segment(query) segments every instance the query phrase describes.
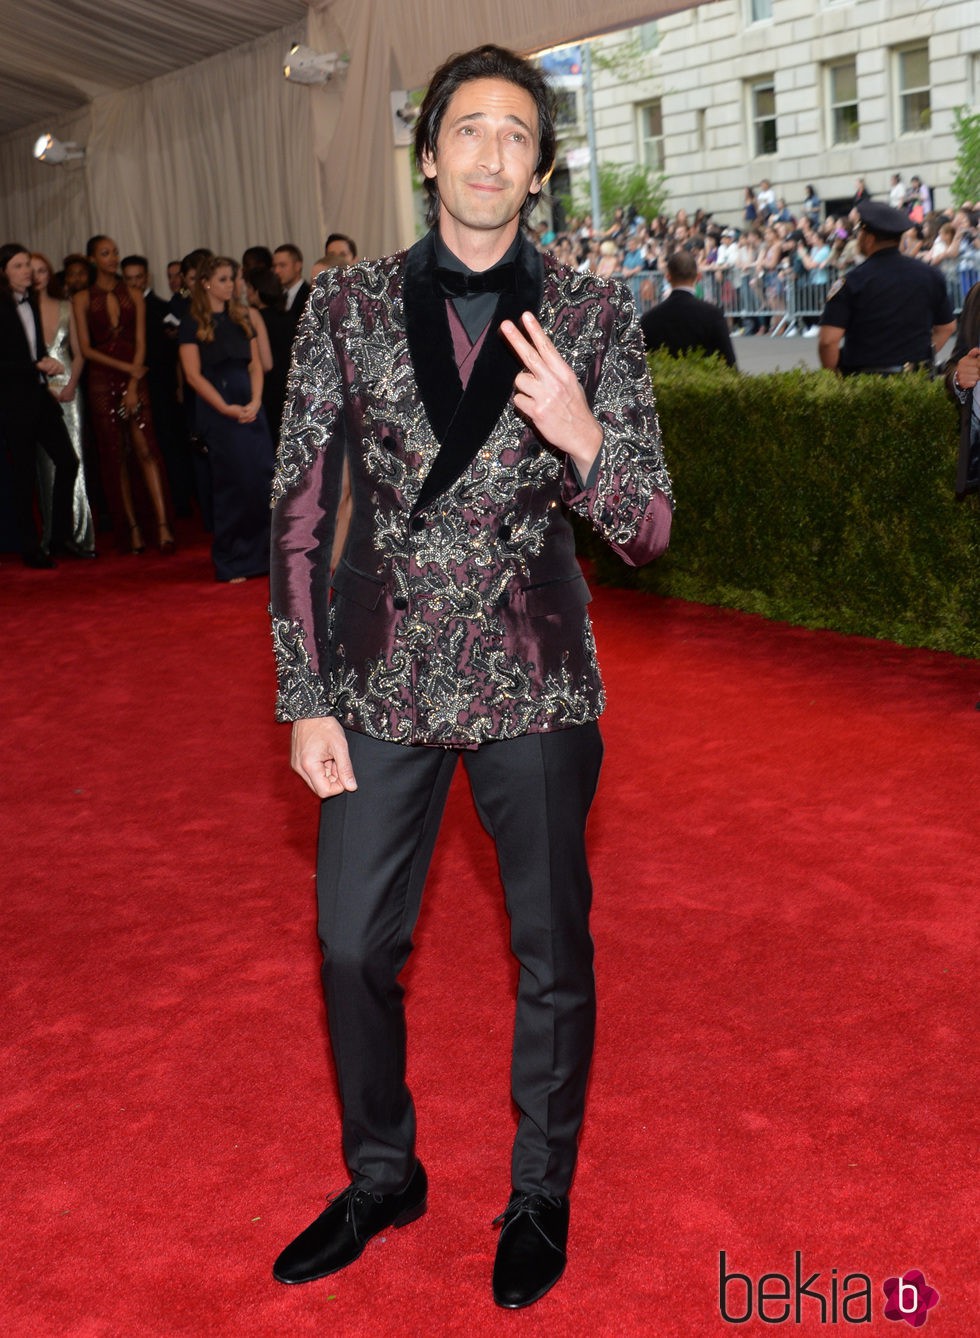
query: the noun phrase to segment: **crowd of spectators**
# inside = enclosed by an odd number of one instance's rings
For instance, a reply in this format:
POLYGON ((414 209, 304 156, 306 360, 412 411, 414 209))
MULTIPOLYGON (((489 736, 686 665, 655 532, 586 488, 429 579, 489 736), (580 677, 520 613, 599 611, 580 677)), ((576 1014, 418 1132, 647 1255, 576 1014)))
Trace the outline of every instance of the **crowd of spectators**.
MULTIPOLYGON (((666 271, 668 258, 678 249, 693 253, 698 265, 698 295, 721 306, 729 317, 733 334, 755 334, 765 332, 816 334, 816 321, 830 285, 861 259, 857 244, 857 202, 871 197, 863 178, 858 179, 852 200, 827 212, 815 186, 808 185, 803 201, 790 207, 767 180, 748 188, 737 220, 723 221, 701 209, 645 218, 631 205, 618 206, 609 225, 595 228, 591 217, 572 218, 558 231, 541 222, 532 229, 537 245, 571 267, 617 278, 628 283, 642 312, 648 310, 669 292, 666 271), (792 321, 783 319, 791 294, 805 314, 792 321)), ((967 202, 947 211, 934 210, 931 190, 916 176, 907 184, 894 173, 887 200, 909 214, 909 229, 900 242, 903 253, 943 267, 957 310, 965 294, 980 277, 980 202, 967 202)))

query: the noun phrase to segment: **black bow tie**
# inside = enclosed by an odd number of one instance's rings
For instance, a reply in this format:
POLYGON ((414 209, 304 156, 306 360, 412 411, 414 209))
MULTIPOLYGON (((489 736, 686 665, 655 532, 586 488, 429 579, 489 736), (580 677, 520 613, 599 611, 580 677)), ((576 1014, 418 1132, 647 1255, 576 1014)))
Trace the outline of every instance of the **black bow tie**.
POLYGON ((25 294, 18 299, 19 304, 29 304, 30 300, 29 295, 25 294))
POLYGON ((486 271, 467 274, 440 266, 434 269, 434 281, 444 296, 452 298, 507 291, 516 291, 516 270, 513 262, 506 262, 486 271))

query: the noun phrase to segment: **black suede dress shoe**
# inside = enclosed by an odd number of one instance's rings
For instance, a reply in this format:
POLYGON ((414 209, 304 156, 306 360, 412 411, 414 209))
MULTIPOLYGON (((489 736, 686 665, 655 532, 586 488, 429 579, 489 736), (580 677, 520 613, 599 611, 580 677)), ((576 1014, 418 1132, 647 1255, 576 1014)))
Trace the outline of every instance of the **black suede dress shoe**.
POLYGON ((400 1192, 386 1195, 372 1194, 358 1189, 353 1184, 332 1200, 325 1211, 280 1254, 273 1267, 273 1278, 285 1284, 297 1284, 315 1280, 339 1271, 357 1259, 371 1239, 389 1227, 403 1227, 422 1216, 427 1208, 427 1177, 421 1163, 417 1163, 408 1185, 400 1192))
POLYGON ((47 570, 56 568, 57 564, 44 550, 39 547, 23 551, 22 556, 22 563, 29 568, 39 570, 47 570))
POLYGON ((493 1272, 493 1298, 498 1306, 511 1309, 523 1308, 534 1303, 555 1285, 565 1269, 569 1213, 569 1198, 514 1191, 504 1213, 494 1221, 502 1225, 493 1272))

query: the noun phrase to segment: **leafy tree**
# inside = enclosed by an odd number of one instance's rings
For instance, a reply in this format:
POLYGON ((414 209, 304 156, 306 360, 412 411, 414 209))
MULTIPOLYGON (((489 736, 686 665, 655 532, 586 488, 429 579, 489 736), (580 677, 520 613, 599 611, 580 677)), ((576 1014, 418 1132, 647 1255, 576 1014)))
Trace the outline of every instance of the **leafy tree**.
POLYGON ((954 109, 954 132, 958 147, 956 163, 957 172, 951 187, 954 206, 966 201, 975 202, 980 200, 980 112, 972 112, 962 106, 954 109))
MULTIPOLYGON (((666 177, 652 168, 636 164, 615 164, 605 163, 598 166, 600 204, 603 226, 610 224, 616 206, 634 206, 639 215, 649 222, 662 210, 667 198, 666 177)), ((572 197, 562 197, 567 212, 580 217, 592 212, 588 175, 575 182, 572 197)))

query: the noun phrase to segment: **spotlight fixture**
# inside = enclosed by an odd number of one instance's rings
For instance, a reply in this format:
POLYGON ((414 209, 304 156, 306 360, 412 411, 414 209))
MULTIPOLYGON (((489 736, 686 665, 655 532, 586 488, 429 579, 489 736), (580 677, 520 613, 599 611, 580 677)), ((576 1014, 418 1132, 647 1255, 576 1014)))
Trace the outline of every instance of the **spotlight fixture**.
POLYGON ((61 165, 69 161, 82 160, 86 154, 84 148, 73 142, 59 140, 50 133, 45 133, 38 138, 33 147, 33 157, 39 161, 55 165, 61 165))
POLYGON ((303 44, 295 43, 290 48, 283 67, 283 73, 287 80, 303 84, 320 84, 329 82, 335 73, 345 71, 349 63, 349 57, 335 52, 320 53, 303 44))

